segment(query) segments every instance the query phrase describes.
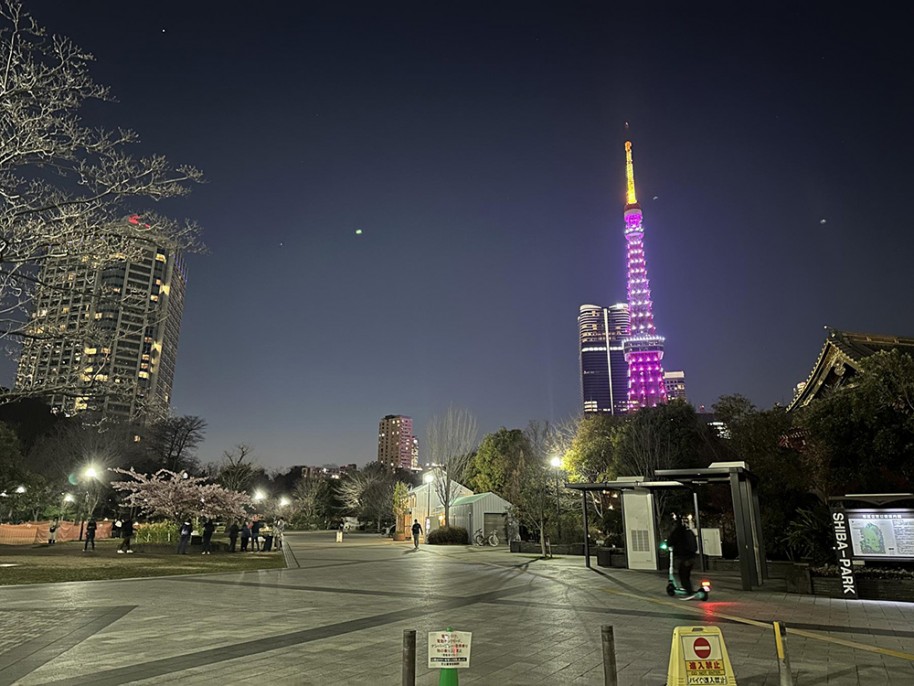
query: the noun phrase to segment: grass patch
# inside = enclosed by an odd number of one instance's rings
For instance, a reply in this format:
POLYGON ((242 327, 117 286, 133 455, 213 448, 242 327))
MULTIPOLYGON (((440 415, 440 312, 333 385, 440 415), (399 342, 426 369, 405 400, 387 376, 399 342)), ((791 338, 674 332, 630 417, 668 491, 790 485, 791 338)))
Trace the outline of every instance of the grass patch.
POLYGON ((120 539, 96 541, 96 550, 84 552, 82 542, 59 543, 55 545, 18 546, 6 545, 0 546, 0 585, 8 585, 149 577, 168 575, 214 573, 279 568, 286 567, 282 551, 231 553, 217 551, 210 555, 202 556, 200 546, 191 546, 187 555, 177 555, 175 545, 138 543, 133 546, 134 554, 117 554, 120 539))

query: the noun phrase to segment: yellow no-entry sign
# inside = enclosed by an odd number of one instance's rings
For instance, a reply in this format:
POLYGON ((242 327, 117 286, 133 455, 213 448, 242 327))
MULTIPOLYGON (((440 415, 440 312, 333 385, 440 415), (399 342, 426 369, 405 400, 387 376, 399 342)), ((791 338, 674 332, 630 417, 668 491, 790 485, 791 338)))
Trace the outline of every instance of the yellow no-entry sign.
POLYGON ((667 686, 692 686, 709 685, 728 686, 737 684, 721 630, 716 627, 674 627, 667 681, 667 686))

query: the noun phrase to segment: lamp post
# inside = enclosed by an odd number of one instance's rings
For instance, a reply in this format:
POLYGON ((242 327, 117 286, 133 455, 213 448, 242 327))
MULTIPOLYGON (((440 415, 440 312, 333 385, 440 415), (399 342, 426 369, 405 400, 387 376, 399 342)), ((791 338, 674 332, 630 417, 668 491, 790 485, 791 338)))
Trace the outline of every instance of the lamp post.
POLYGON ((561 539, 561 515, 559 489, 560 488, 559 479, 559 475, 562 464, 562 460, 561 457, 556 456, 551 458, 550 463, 555 471, 556 493, 556 505, 557 527, 557 536, 559 543, 561 539))
MULTIPOLYGON (((90 516, 89 507, 89 499, 90 493, 87 485, 85 488, 85 494, 83 511, 80 518, 80 524, 79 541, 83 541, 85 519, 90 516)), ((83 481, 91 483, 91 481, 98 478, 98 472, 94 465, 89 464, 82 472, 83 481)))
POLYGON ((423 480, 427 487, 427 503, 425 527, 425 538, 427 541, 429 526, 430 528, 430 495, 432 486, 431 485, 435 478, 433 472, 428 472, 424 475, 423 480))

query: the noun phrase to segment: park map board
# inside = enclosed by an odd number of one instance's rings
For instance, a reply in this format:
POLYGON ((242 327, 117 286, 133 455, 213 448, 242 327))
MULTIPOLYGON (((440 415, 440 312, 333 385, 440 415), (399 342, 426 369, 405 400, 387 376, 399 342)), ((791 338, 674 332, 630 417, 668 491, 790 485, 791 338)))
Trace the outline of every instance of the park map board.
POLYGON ((864 559, 893 559, 897 560, 914 559, 914 509, 875 509, 873 510, 847 510, 846 513, 854 557, 864 559))

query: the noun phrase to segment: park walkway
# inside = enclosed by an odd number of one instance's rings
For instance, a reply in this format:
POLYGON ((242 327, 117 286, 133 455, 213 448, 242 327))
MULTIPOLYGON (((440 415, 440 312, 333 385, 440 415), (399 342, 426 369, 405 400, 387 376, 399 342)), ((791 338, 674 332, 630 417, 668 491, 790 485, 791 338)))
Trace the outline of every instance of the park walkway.
POLYGON ((288 535, 290 568, 239 573, 0 588, 0 684, 110 685, 133 684, 399 684, 402 631, 410 628, 419 632, 418 684, 437 684, 436 675, 425 668, 424 634, 448 626, 473 632, 472 667, 460 674, 460 683, 501 686, 539 684, 602 685, 600 624, 614 625, 621 684, 664 684, 672 630, 677 625, 712 623, 721 627, 741 686, 778 684, 773 638, 765 623, 777 618, 802 633, 789 636, 788 646, 799 685, 914 684, 914 604, 840 600, 762 592, 748 593, 716 584, 712 603, 686 603, 665 597, 663 576, 622 570, 585 570, 581 557, 545 561, 492 549, 423 547, 414 553, 411 545, 369 535, 348 535, 342 545, 334 543, 333 532, 288 535))

